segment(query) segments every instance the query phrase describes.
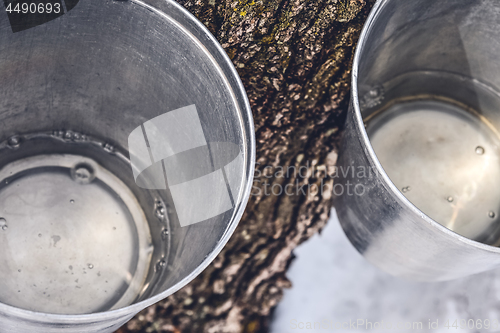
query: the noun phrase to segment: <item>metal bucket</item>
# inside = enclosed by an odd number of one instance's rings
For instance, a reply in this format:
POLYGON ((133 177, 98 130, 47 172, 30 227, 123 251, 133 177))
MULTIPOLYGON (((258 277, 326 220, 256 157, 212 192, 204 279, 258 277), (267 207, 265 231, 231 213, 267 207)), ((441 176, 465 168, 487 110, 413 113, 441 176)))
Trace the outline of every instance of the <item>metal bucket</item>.
POLYGON ((500 6, 499 1, 431 0, 383 0, 376 3, 361 36, 354 61, 352 95, 338 166, 339 180, 336 191, 339 196, 336 206, 342 226, 354 247, 375 265, 392 274, 410 279, 430 281, 458 278, 498 267, 500 263, 500 194, 498 185, 500 173, 500 93, 499 30, 500 6))
POLYGON ((174 1, 136 1, 60 0, 30 8, 16 2, 6 2, 7 11, 0 20, 0 261, 0 332, 113 332, 141 310, 177 291, 196 277, 219 253, 237 226, 249 197, 255 161, 255 141, 252 115, 244 88, 230 60, 215 39, 201 23, 174 1))

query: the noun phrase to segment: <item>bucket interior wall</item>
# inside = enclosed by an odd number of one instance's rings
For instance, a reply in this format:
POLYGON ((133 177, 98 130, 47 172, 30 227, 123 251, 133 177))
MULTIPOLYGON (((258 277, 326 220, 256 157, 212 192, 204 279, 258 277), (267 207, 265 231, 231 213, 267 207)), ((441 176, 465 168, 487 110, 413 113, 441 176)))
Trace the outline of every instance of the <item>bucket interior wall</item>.
MULTIPOLYGON (((423 0, 410 1, 398 0, 386 0, 372 28, 368 32, 366 42, 363 46, 357 84, 361 100, 371 90, 388 82, 401 86, 396 92, 385 91, 384 102, 388 101, 395 97, 430 94, 439 95, 462 103, 483 115, 497 128, 500 124, 498 93, 500 89, 500 64, 498 57, 500 46, 498 31, 500 27, 500 4, 493 0, 445 0, 441 1, 423 0), (479 92, 473 83, 441 79, 437 80, 431 79, 423 84, 414 84, 410 89, 408 81, 416 79, 410 77, 410 72, 437 71, 476 81, 492 90, 491 94, 479 92)), ((363 117, 369 116, 374 110, 369 102, 367 107, 362 107, 363 117)))
MULTIPOLYGON (((0 22, 0 142, 12 136, 48 131, 69 130, 102 139, 117 147, 128 149, 128 135, 145 122, 169 111, 195 104, 207 142, 231 142, 245 151, 247 147, 243 134, 246 128, 235 95, 223 72, 206 48, 176 21, 139 2, 133 1, 91 1, 80 1, 76 7, 61 17, 31 29, 13 33, 5 16, 0 22)), ((235 208, 206 221, 181 228, 175 213, 168 209, 170 228, 170 254, 163 269, 159 270, 157 265, 162 258, 155 248, 147 280, 149 285, 141 299, 153 296, 171 287, 193 272, 213 250, 226 232, 235 208)), ((148 221, 154 243, 161 243, 160 234, 164 227, 156 221, 148 221)), ((128 184, 134 184, 132 170, 128 170, 128 176, 123 181, 128 184)), ((133 189, 135 195, 147 190, 133 189)), ((167 206, 173 204, 164 196, 167 206)))
POLYGON ((500 26, 500 2, 492 0, 445 0, 441 1, 423 0, 412 1, 387 0, 381 2, 381 8, 367 32, 363 43, 358 50, 359 66, 355 84, 358 91, 360 111, 372 146, 382 167, 393 183, 406 198, 430 218, 462 236, 490 245, 499 245, 500 227, 500 193, 495 189, 500 172, 500 63, 498 59, 500 44, 498 33, 500 26))

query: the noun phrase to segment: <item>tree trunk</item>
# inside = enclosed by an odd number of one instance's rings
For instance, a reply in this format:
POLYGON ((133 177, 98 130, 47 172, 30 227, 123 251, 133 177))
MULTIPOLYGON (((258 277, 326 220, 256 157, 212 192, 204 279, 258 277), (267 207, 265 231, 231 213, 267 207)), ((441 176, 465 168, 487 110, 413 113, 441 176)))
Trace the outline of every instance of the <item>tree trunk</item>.
POLYGON ((273 309, 282 297, 282 290, 291 286, 285 274, 293 256, 292 252, 295 247, 321 229, 327 222, 332 205, 333 168, 336 162, 338 142, 348 105, 351 67, 355 47, 360 31, 374 0, 178 0, 184 6, 209 28, 222 45, 238 70, 247 91, 255 120, 257 147, 257 169, 251 197, 242 220, 226 247, 209 267, 197 278, 177 293, 143 311, 117 332, 266 332, 273 309))

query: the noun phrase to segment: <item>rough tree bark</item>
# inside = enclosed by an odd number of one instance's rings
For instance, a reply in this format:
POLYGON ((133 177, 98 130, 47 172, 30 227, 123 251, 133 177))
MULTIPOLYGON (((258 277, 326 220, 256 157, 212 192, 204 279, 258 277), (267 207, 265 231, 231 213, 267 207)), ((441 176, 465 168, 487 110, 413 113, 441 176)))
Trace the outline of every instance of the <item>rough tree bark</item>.
POLYGON ((374 0, 177 0, 209 28, 223 46, 237 68, 247 91, 255 119, 257 146, 257 170, 252 195, 243 218, 231 239, 219 256, 201 275, 187 286, 165 300, 143 311, 117 332, 267 332, 271 312, 282 296, 282 289, 291 286, 285 274, 293 256, 292 250, 323 227, 328 219, 332 203, 331 191, 333 180, 331 173, 336 161, 339 136, 348 105, 351 65, 355 47, 360 31, 374 0), (279 192, 288 184, 293 184, 287 188, 289 195, 279 192))

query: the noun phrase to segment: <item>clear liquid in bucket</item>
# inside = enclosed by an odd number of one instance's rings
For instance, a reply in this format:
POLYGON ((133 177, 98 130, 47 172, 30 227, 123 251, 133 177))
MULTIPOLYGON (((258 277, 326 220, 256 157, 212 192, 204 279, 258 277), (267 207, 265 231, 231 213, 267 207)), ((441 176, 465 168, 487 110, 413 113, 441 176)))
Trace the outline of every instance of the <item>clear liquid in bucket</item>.
POLYGON ((0 176, 0 302, 9 305, 38 312, 64 314, 84 314, 119 308, 133 303, 141 293, 149 270, 153 249, 149 226, 143 205, 123 180, 126 172, 131 172, 128 164, 115 153, 110 145, 94 141, 80 134, 66 131, 57 131, 18 137, 13 137, 0 145, 1 167, 0 176), (111 166, 107 169, 101 163, 111 166))
POLYGON ((449 229, 471 239, 482 241, 488 238, 499 224, 500 206, 500 138, 494 127, 484 118, 453 104, 437 100, 428 99, 402 102, 395 104, 368 120, 366 128, 373 148, 385 172, 405 197, 428 216, 449 229))

